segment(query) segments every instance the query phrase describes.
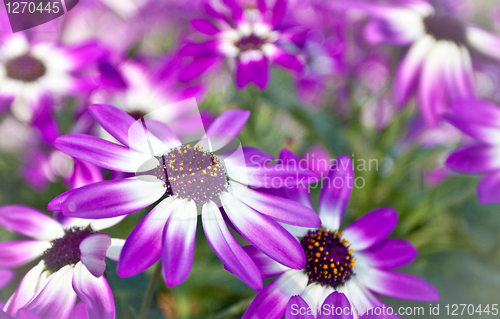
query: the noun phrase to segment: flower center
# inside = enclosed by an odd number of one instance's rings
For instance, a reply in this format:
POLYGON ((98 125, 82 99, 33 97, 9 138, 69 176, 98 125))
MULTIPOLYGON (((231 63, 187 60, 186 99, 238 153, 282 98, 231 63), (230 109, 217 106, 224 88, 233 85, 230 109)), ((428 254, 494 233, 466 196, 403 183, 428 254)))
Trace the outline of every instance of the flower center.
POLYGON ((443 16, 435 15, 424 18, 424 22, 427 33, 434 36, 438 40, 450 40, 454 41, 458 43, 465 43, 465 35, 466 31, 465 26, 460 20, 454 17, 450 16, 443 16))
POLYGON ((213 153, 207 152, 197 145, 193 148, 188 144, 174 149, 167 154, 161 157, 160 161, 163 165, 158 167, 156 176, 161 180, 165 182, 167 189, 167 194, 172 195, 176 195, 181 198, 194 200, 197 204, 201 204, 211 201, 217 202, 221 192, 227 189, 227 183, 226 176, 223 165, 217 157, 213 153))
POLYGON ((238 51, 243 52, 253 50, 261 50, 263 45, 267 43, 267 39, 264 38, 256 35, 252 32, 250 35, 240 38, 235 44, 235 46, 240 50, 238 51))
POLYGON ((46 72, 46 68, 42 61, 34 57, 29 54, 25 54, 12 59, 8 60, 5 65, 7 77, 17 80, 25 82, 33 82, 43 76, 46 72))
POLYGON ((316 282, 322 285, 326 285, 335 288, 344 285, 350 278, 353 274, 353 270, 355 267, 355 260, 352 256, 353 249, 349 247, 350 242, 342 238, 342 234, 337 231, 327 231, 323 228, 313 231, 309 231, 300 241, 302 247, 305 253, 307 262, 306 263, 305 271, 309 278, 309 282, 316 282))
POLYGON ((85 228, 81 227, 75 227, 65 230, 65 233, 63 237, 56 239, 51 242, 52 247, 44 252, 43 257, 46 267, 49 271, 55 272, 67 265, 74 265, 80 261, 80 243, 87 237, 95 233, 90 226, 85 228))

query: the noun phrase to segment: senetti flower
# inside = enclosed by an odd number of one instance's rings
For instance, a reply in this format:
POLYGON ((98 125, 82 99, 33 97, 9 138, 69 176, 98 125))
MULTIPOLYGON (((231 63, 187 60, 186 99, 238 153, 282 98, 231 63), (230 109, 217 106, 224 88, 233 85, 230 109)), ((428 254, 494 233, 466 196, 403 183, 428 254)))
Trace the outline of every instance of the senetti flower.
POLYGON ((88 43, 82 46, 69 48, 59 47, 49 42, 30 43, 22 33, 17 33, 4 38, 0 48, 1 57, 0 62, 0 100, 3 107, 10 106, 13 114, 22 121, 29 123, 36 122, 39 113, 44 111, 45 104, 52 105, 54 96, 58 96, 93 89, 94 85, 87 79, 77 76, 77 73, 106 53, 93 43, 88 43))
POLYGON ((0 266, 9 268, 24 265, 41 257, 41 261, 27 273, 15 292, 10 298, 4 308, 5 313, 15 316, 20 308, 26 308, 35 313, 43 319, 69 319, 78 297, 83 301, 89 318, 115 318, 115 309, 113 296, 109 286, 103 274, 106 267, 104 257, 117 260, 123 241, 119 239, 113 239, 108 235, 96 231, 109 227, 119 222, 122 218, 96 221, 88 220, 71 220, 71 224, 62 224, 39 211, 28 207, 11 205, 0 208, 0 224, 5 228, 34 239, 9 241, 0 243, 0 266))
MULTIPOLYGON (((121 145, 86 135, 68 135, 57 138, 54 145, 60 150, 71 156, 114 171, 139 174, 132 177, 95 183, 64 193, 49 204, 49 210, 60 211, 63 215, 84 218, 107 218, 129 214, 148 206, 165 196, 129 235, 120 256, 117 272, 123 277, 135 275, 145 270, 161 258, 165 282, 170 287, 180 284, 189 276, 193 260, 198 211, 201 211, 203 226, 208 241, 227 269, 254 289, 262 289, 262 280, 256 265, 234 239, 225 223, 226 217, 242 236, 269 257, 295 269, 301 269, 306 261, 300 245, 278 222, 307 227, 319 227, 319 220, 314 211, 295 202, 245 187, 273 187, 269 181, 274 178, 294 185, 302 179, 316 182, 317 178, 313 173, 279 165, 246 165, 248 154, 241 157, 227 156, 227 146, 221 154, 216 152, 232 141, 247 121, 250 112, 238 110, 227 111, 213 121, 201 140, 192 144, 182 144, 179 139, 166 124, 152 120, 137 121, 125 112, 108 105, 92 105, 89 109, 93 116, 121 145), (149 128, 148 140, 136 141, 144 131, 143 125, 149 128), (152 175, 144 176, 138 173, 145 164, 152 175), (150 152, 151 148, 155 154, 154 158, 150 152)), ((264 158, 265 153, 251 148, 251 154, 264 158)))
POLYGON ((484 204, 491 204, 500 203, 500 107, 487 101, 479 100, 467 100, 454 103, 451 107, 451 111, 444 116, 447 121, 465 133, 477 140, 477 142, 453 152, 446 161, 446 166, 455 171, 468 174, 487 174, 482 180, 478 187, 478 194, 480 202, 484 204))
MULTIPOLYGON (((345 293, 353 306, 367 311, 372 308, 385 306, 373 292, 392 297, 420 301, 434 301, 439 299, 439 293, 428 283, 413 276, 392 271, 392 269, 404 266, 412 262, 418 253, 411 244, 402 240, 386 238, 397 224, 397 214, 392 208, 380 208, 366 214, 342 231, 339 227, 352 190, 354 174, 350 158, 342 155, 333 165, 329 175, 328 183, 323 186, 319 201, 319 213, 322 223, 320 228, 287 227, 297 238, 301 245, 307 261, 305 267, 301 270, 291 269, 272 260, 251 246, 246 246, 245 250, 250 254, 258 266, 264 278, 279 276, 259 293, 242 318, 282 318, 289 298, 294 295, 301 295, 311 309, 317 309, 329 294, 335 291, 345 293)), ((313 207, 306 186, 288 189, 288 196, 299 200, 308 207, 313 207)), ((284 161, 298 161, 297 157, 285 149, 279 157, 284 161)))
POLYGON ((415 90, 418 92, 419 105, 424 118, 429 125, 436 126, 440 116, 446 112, 449 102, 470 97, 474 94, 475 77, 469 50, 474 49, 493 58, 500 59, 500 37, 460 20, 454 16, 436 13, 433 7, 426 0, 412 0, 396 6, 381 3, 357 1, 346 3, 335 4, 336 7, 359 9, 373 18, 366 26, 364 34, 367 41, 373 44, 385 43, 404 46, 411 45, 410 49, 401 63, 395 81, 396 94, 399 104, 404 105, 415 90))
POLYGON ((269 78, 269 64, 276 64, 297 72, 301 72, 302 65, 298 58, 292 53, 287 51, 285 47, 294 47, 293 40, 296 34, 281 27, 281 23, 286 12, 287 0, 277 0, 272 8, 268 8, 265 0, 257 1, 255 5, 242 7, 236 0, 223 1, 227 10, 221 13, 212 8, 209 4, 205 4, 207 14, 211 16, 211 20, 201 19, 195 19, 191 23, 196 30, 206 36, 208 40, 202 43, 194 42, 188 42, 180 50, 181 56, 193 56, 193 61, 181 74, 180 80, 189 81, 197 77, 206 70, 221 63, 224 59, 229 59, 230 63, 234 64, 235 70, 236 85, 238 89, 242 89, 250 83, 254 83, 257 87, 262 89, 267 86, 269 78))
MULTIPOLYGON (((317 319, 353 319, 356 312, 357 315, 356 309, 353 308, 345 294, 335 291, 329 294, 317 310, 317 319)), ((306 301, 301 296, 298 295, 291 297, 286 307, 285 319, 315 319, 315 311, 309 307, 306 301)), ((373 309, 362 316, 361 319, 381 319, 390 317, 390 310, 377 308, 378 309, 373 309)))

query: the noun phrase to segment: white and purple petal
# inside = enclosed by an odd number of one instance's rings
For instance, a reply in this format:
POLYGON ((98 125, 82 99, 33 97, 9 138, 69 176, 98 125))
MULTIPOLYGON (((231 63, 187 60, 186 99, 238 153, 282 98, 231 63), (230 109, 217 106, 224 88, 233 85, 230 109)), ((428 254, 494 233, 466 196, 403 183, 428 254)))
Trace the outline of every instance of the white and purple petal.
POLYGON ((162 264, 163 276, 167 287, 173 287, 179 285, 187 278, 191 270, 194 256, 195 242, 197 223, 197 210, 196 203, 191 200, 181 200, 175 207, 165 226, 163 233, 162 254, 162 264))
POLYGON ((388 236, 393 231, 397 224, 398 218, 398 213, 391 208, 385 207, 387 208, 380 208, 368 213, 354 222, 343 231, 344 237, 351 242, 351 247, 355 250, 362 250, 370 247, 380 242, 388 236))
POLYGON ((117 271, 118 275, 122 277, 127 277, 136 275, 150 267, 161 257, 162 241, 163 231, 168 220, 173 210, 179 201, 176 197, 172 196, 161 201, 134 229, 127 238, 119 256, 117 271))
POLYGON ((23 265, 35 259, 43 254, 45 250, 51 247, 50 242, 48 241, 26 240, 18 240, 12 241, 0 242, 0 267, 15 267, 23 265))
POLYGON ((328 229, 334 230, 339 229, 341 222, 344 213, 351 195, 354 184, 354 174, 353 163, 349 156, 338 156, 334 165, 330 168, 330 172, 328 176, 327 183, 323 185, 319 201, 319 214, 323 226, 328 229))
POLYGON ((356 251, 355 254, 357 259, 357 264, 363 264, 370 267, 385 269, 389 269, 401 267, 410 264, 416 257, 418 252, 411 243, 398 239, 384 239, 383 241, 367 249, 356 251))
POLYGON ((249 207, 229 193, 223 192, 220 196, 224 209, 229 219, 239 233, 254 246, 273 259, 288 267, 296 269, 300 269, 304 267, 306 262, 303 250, 296 238, 294 237, 275 221, 249 207))
POLYGON ((115 319, 115 305, 113 295, 108 283, 104 276, 96 277, 81 263, 77 263, 74 269, 74 272, 72 280, 72 286, 77 295, 83 302, 87 311, 88 317, 94 319, 115 319))
POLYGON ((160 198, 165 192, 164 183, 159 181, 155 182, 144 181, 133 177, 124 179, 105 181, 89 185, 73 190, 61 204, 60 209, 63 214, 67 216, 91 219, 108 218, 129 214, 144 208, 150 205, 160 198))
POLYGON ((227 227, 224 219, 216 204, 211 201, 203 205, 202 212, 202 219, 204 231, 208 241, 215 253, 223 263, 226 269, 235 275, 246 284, 254 290, 262 290, 262 278, 258 268, 252 259, 243 249, 234 238, 227 227))
POLYGON ((308 277, 300 270, 290 270, 275 279, 258 294, 241 319, 262 319, 260 318, 275 319, 282 318, 289 300, 294 295, 298 295, 302 294, 306 287, 308 282, 308 277))
POLYGON ((492 172, 483 178, 483 179, 478 186, 478 195, 479 199, 482 204, 496 204, 500 202, 500 170, 498 171, 492 172))
POLYGON ((91 235, 87 237, 81 242, 79 246, 80 252, 80 257, 81 261, 92 275, 96 277, 100 277, 104 273, 106 266, 105 259, 107 251, 111 244, 111 236, 107 234, 100 233, 96 233, 91 235))
POLYGON ((64 233, 62 226, 56 221, 45 214, 35 209, 26 206, 16 205, 8 205, 0 208, 0 224, 7 229, 29 237, 44 240, 50 240, 61 237, 65 234, 64 233))
POLYGON ((77 296, 72 286, 73 266, 67 265, 60 269, 51 276, 46 284, 33 300, 30 301, 26 307, 37 314, 43 319, 52 319, 56 318, 61 319, 70 319, 69 316, 76 302, 77 296))

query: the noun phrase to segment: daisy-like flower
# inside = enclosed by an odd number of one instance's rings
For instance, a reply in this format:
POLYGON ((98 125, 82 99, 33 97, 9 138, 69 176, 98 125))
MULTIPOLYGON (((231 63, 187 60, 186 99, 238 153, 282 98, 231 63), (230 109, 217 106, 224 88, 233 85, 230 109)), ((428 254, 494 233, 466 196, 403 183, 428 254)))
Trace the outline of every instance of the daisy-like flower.
POLYGON ((300 245, 278 222, 307 227, 318 227, 320 223, 314 211, 295 202, 248 188, 244 185, 256 187, 280 187, 278 183, 284 181, 290 185, 302 182, 317 182, 317 177, 311 172, 298 170, 293 167, 273 165, 246 165, 247 156, 270 157, 259 150, 251 149, 245 155, 235 152, 228 155, 228 145, 240 131, 249 117, 249 111, 234 110, 226 112, 213 121, 201 142, 184 145, 166 124, 153 120, 137 121, 124 112, 110 105, 93 105, 88 108, 96 121, 123 146, 88 135, 68 135, 60 137, 54 142, 55 147, 71 156, 111 170, 139 174, 134 177, 95 183, 62 194, 49 204, 49 210, 58 211, 67 216, 85 218, 107 218, 129 214, 148 206, 165 196, 129 235, 120 256, 117 271, 120 276, 125 277, 138 274, 152 265, 161 257, 165 282, 170 287, 180 284, 189 276, 193 260, 198 211, 201 211, 204 231, 210 244, 227 269, 254 289, 262 289, 262 280, 256 265, 234 239, 225 223, 225 217, 243 237, 270 257, 294 269, 301 269, 305 264, 305 258, 300 245), (136 172, 155 172, 146 176, 136 172), (144 126, 149 129, 146 141, 144 126), (223 152, 216 153, 221 147, 223 152))
MULTIPOLYGON (((354 174, 350 158, 342 155, 332 166, 327 180, 322 189, 319 201, 319 213, 322 223, 320 228, 287 227, 296 236, 302 247, 307 260, 305 267, 301 270, 291 269, 272 260, 251 246, 244 247, 258 266, 264 278, 279 276, 260 292, 249 307, 243 318, 282 318, 290 296, 301 295, 312 310, 322 304, 326 297, 334 291, 345 293, 354 307, 368 309, 384 306, 373 292, 392 297, 420 301, 434 301, 439 299, 439 294, 431 285, 423 280, 407 274, 393 272, 392 269, 407 265, 413 261, 418 253, 411 244, 402 240, 385 238, 390 234, 397 224, 397 214, 392 208, 380 208, 368 213, 343 230, 338 230, 352 190, 354 174)), ((298 200, 305 205, 312 208, 311 199, 306 187, 287 188, 286 196, 298 200)), ((280 156, 281 161, 298 161, 297 156, 285 149, 280 156)))
POLYGON ((0 48, 0 102, 2 108, 10 106, 13 114, 22 121, 29 123, 35 122, 40 112, 44 112, 45 104, 52 104, 54 95, 59 95, 91 90, 95 85, 87 78, 76 76, 80 72, 92 62, 107 54, 94 43, 88 43, 79 47, 65 48, 57 46, 49 42, 30 43, 23 33, 17 33, 4 38, 0 48))
POLYGON ((446 112, 449 102, 474 96, 475 77, 469 50, 474 49, 493 58, 500 59, 500 37, 475 26, 460 20, 454 16, 436 13, 434 8, 425 0, 412 0, 400 5, 392 5, 373 2, 354 1, 334 3, 336 8, 355 8, 367 14, 372 18, 365 27, 364 34, 367 41, 373 44, 385 43, 404 46, 411 45, 410 49, 400 64, 395 81, 395 86, 398 103, 404 105, 415 90, 418 92, 419 105, 424 118, 429 125, 436 126, 440 116, 446 112))
POLYGON ((465 101, 458 101, 451 105, 451 110, 444 117, 447 121, 465 133, 477 140, 477 142, 453 152, 446 161, 446 166, 455 171, 468 174, 487 174, 478 186, 478 194, 480 202, 484 204, 491 204, 500 203, 500 107, 484 100, 467 100, 465 101))
POLYGON ((0 207, 0 224, 7 229, 32 238, 32 240, 15 240, 0 243, 0 266, 9 268, 21 266, 41 257, 41 261, 27 273, 15 292, 4 307, 4 311, 11 315, 15 315, 20 308, 26 308, 36 313, 43 319, 69 319, 78 297, 84 302, 89 318, 115 318, 115 309, 113 296, 109 286, 103 274, 106 268, 105 257, 116 261, 123 243, 122 239, 112 239, 109 235, 96 232, 120 222, 122 218, 94 220, 67 219, 63 225, 39 211, 29 207, 13 205, 0 207))
POLYGON ((180 81, 189 81, 197 77, 205 71, 215 65, 219 65, 223 60, 228 59, 235 68, 237 88, 241 89, 250 83, 254 83, 258 87, 262 89, 267 86, 269 78, 269 64, 277 64, 294 71, 302 72, 302 65, 298 58, 284 48, 288 46, 294 47, 292 41, 297 35, 290 29, 285 29, 281 25, 287 6, 287 0, 277 0, 272 8, 268 8, 265 0, 256 0, 254 6, 243 7, 234 0, 228 0, 224 1, 227 10, 223 13, 217 11, 205 2, 206 13, 211 16, 211 21, 204 19, 195 19, 191 23, 196 30, 210 39, 202 43, 192 42, 187 43, 180 49, 180 56, 193 56, 193 60, 181 74, 180 81))
MULTIPOLYGON (((335 291, 326 297, 325 301, 320 306, 317 310, 318 315, 317 319, 354 319, 353 313, 357 310, 353 308, 345 294, 335 291)), ((314 312, 308 305, 306 301, 301 296, 298 295, 291 297, 286 307, 285 319, 315 319, 314 312)), ((373 309, 365 314, 360 319, 381 319, 390 317, 390 312, 385 309, 373 309)))

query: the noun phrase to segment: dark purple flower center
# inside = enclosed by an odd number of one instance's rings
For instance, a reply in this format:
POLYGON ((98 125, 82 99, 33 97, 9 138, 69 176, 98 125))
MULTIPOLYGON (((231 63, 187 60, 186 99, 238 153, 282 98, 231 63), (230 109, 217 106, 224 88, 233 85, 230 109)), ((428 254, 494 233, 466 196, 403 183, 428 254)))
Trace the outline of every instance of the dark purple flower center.
POLYGON ((42 61, 34 57, 29 54, 25 54, 12 59, 7 61, 5 65, 7 77, 17 80, 25 82, 33 82, 43 76, 46 72, 46 68, 42 61))
POLYGON ((75 227, 65 230, 65 233, 63 237, 56 239, 51 242, 52 247, 44 252, 43 257, 46 267, 49 271, 55 272, 67 265, 74 265, 80 261, 80 243, 87 237, 95 233, 90 226, 85 228, 81 227, 75 227))
POLYGON ((218 202, 219 196, 227 187, 227 183, 226 176, 223 165, 213 153, 207 152, 197 145, 193 148, 188 144, 174 149, 167 154, 162 156, 160 160, 163 165, 159 167, 156 174, 159 179, 165 182, 168 195, 176 195, 181 198, 194 200, 197 204, 201 204, 211 201, 218 202))
POLYGON ((465 26, 460 20, 452 16, 442 15, 435 15, 424 18, 424 22, 427 33, 434 36, 438 40, 449 40, 454 41, 458 43, 465 43, 465 35, 466 31, 465 26))
POLYGON ((147 114, 141 111, 131 111, 133 112, 128 112, 128 114, 136 120, 138 120, 142 118, 147 114))
POLYGON ((323 228, 314 231, 310 231, 302 238, 300 242, 306 256, 306 264, 305 271, 309 278, 309 283, 315 282, 325 286, 330 286, 334 288, 344 285, 350 278, 353 274, 356 259, 351 256, 353 249, 349 248, 350 244, 347 240, 342 238, 342 234, 337 231, 327 231, 323 228))
POLYGON ((238 41, 235 44, 238 49, 242 52, 253 50, 261 50, 263 45, 267 43, 267 39, 263 38, 252 33, 249 36, 243 37, 238 41))

